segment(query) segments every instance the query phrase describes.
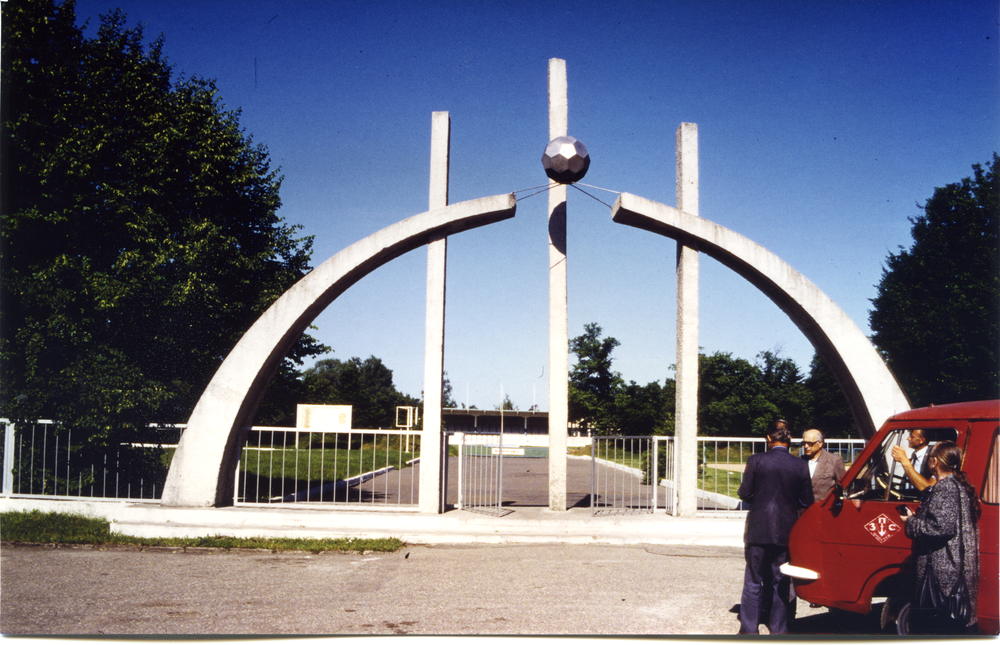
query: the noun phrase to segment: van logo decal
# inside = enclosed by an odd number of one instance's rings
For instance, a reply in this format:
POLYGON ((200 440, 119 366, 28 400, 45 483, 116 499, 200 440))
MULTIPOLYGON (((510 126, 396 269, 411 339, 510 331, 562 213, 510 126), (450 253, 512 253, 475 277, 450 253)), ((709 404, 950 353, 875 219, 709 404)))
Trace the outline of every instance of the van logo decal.
POLYGON ((899 531, 902 528, 885 514, 881 514, 866 524, 865 527, 873 537, 877 539, 879 543, 884 543, 899 531))

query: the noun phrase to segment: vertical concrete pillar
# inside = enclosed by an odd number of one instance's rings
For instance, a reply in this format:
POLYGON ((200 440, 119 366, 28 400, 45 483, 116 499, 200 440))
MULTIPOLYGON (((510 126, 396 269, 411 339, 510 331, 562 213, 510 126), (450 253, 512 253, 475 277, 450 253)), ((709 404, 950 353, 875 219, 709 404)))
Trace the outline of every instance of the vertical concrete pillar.
MULTIPOLYGON (((568 365, 567 269, 566 264, 566 208, 567 186, 560 184, 549 191, 549 292, 550 302, 549 327, 549 509, 555 511, 565 511, 567 489, 568 365)), ((568 103, 566 65, 565 60, 553 58, 549 60, 548 77, 549 109, 549 139, 568 135, 568 103)))
MULTIPOLYGON (((419 508, 422 513, 439 513, 443 511, 442 487, 443 462, 442 455, 442 402, 445 314, 447 235, 439 235, 427 244, 428 258, 426 304, 423 430, 420 453, 419 508)), ((448 112, 433 112, 432 119, 431 163, 429 198, 429 211, 448 206, 450 137, 450 117, 448 112)))
MULTIPOLYGON (((676 443, 677 513, 683 517, 694 517, 697 512, 697 449, 698 366, 699 282, 699 257, 697 249, 678 242, 677 247, 677 322, 675 431, 676 443)), ((678 210, 697 216, 699 207, 697 124, 683 122, 676 132, 676 186, 678 210)))

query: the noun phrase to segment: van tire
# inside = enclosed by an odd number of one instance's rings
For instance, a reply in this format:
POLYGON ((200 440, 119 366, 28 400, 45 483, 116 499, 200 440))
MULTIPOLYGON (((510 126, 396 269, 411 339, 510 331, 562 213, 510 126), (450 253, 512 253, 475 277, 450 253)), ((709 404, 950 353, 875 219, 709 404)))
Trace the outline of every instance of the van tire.
POLYGON ((896 631, 898 635, 905 636, 910 634, 909 627, 909 616, 911 604, 908 602, 902 606, 897 614, 895 622, 896 622, 896 631))
POLYGON ((900 610, 905 603, 905 597, 901 598, 898 596, 888 596, 882 606, 880 614, 880 627, 883 633, 890 629, 895 633, 895 624, 900 610))

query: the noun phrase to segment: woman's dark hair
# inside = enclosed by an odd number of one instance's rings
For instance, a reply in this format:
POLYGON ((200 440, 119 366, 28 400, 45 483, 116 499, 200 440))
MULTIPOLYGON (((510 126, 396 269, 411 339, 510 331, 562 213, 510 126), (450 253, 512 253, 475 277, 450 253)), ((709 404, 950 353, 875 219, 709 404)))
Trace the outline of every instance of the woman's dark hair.
POLYGON ((977 522, 981 514, 981 509, 977 493, 974 488, 969 482, 967 476, 961 469, 963 450, 953 441, 942 441, 932 446, 928 458, 936 458, 943 468, 952 472, 953 476, 958 480, 967 493, 972 505, 972 516, 977 522))

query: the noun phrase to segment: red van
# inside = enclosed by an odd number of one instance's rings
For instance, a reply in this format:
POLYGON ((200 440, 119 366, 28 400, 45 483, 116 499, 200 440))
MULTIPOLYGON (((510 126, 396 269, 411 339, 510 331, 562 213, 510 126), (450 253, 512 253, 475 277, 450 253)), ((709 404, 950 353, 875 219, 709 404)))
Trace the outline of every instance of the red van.
POLYGON ((891 447, 906 444, 909 431, 920 428, 931 443, 951 439, 964 449, 963 470, 980 495, 982 511, 980 522, 980 578, 978 592, 978 626, 983 634, 1000 634, 998 615, 1000 596, 1000 563, 998 559, 1000 484, 1000 447, 998 443, 1000 400, 934 406, 906 411, 889 418, 847 471, 843 479, 823 500, 819 500, 805 511, 792 530, 789 543, 790 562, 782 569, 794 578, 797 595, 808 602, 858 613, 870 613, 874 599, 885 599, 881 613, 883 630, 895 623, 898 633, 906 633, 909 601, 916 587, 911 545, 896 507, 902 503, 914 510, 919 504, 918 493, 909 485, 900 465, 891 457, 891 447))

